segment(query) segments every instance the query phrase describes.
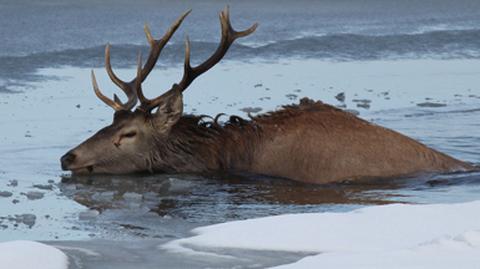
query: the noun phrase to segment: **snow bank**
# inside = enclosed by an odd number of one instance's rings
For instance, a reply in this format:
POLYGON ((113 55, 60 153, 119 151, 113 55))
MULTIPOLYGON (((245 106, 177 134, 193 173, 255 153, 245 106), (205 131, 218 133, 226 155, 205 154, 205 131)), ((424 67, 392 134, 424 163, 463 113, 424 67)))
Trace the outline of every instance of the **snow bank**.
POLYGON ((68 269, 68 258, 64 253, 56 248, 40 243, 32 241, 10 241, 6 242, 0 243, 0 268, 17 269, 68 269))
POLYGON ((459 204, 409 205, 399 204, 369 207, 345 213, 319 213, 284 215, 219 224, 195 229, 192 231, 196 236, 172 241, 161 247, 176 252, 195 253, 195 249, 238 248, 259 250, 303 252, 314 252, 319 254, 282 267, 289 268, 340 268, 449 268, 457 267, 466 268, 478 268, 480 261, 480 201, 459 204))
POLYGON ((392 269, 417 268, 428 268, 443 269, 460 268, 465 269, 472 268, 479 268, 480 260, 480 231, 468 231, 458 236, 452 237, 447 235, 443 238, 409 248, 377 251, 364 251, 327 253, 305 258, 295 263, 277 267, 277 269, 296 268, 325 268, 348 269, 355 268, 359 269, 384 268, 392 269))

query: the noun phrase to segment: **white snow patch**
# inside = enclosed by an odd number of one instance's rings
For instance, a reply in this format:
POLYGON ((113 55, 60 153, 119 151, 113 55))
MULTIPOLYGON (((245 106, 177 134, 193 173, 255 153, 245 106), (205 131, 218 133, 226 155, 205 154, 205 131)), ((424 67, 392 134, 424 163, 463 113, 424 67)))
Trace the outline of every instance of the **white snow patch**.
POLYGON ((54 247, 32 241, 10 241, 6 242, 0 243, 0 268, 17 269, 68 269, 68 257, 61 251, 54 247))
POLYGON ((368 207, 344 213, 316 213, 284 215, 238 221, 198 228, 191 231, 197 236, 171 241, 161 247, 171 251, 193 254, 195 249, 236 248, 259 250, 302 252, 312 252, 320 254, 305 258, 295 263, 281 266, 281 268, 453 268, 478 268, 480 261, 480 200, 468 203, 454 204, 413 205, 398 204, 368 207))

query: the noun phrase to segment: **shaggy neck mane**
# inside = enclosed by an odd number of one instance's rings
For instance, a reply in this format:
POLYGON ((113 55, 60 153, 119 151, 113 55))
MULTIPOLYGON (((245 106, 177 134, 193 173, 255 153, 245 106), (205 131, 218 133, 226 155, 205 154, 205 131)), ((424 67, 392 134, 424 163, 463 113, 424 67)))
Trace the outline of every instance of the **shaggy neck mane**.
POLYGON ((331 106, 305 98, 297 105, 291 105, 283 106, 282 109, 246 119, 236 116, 231 116, 227 122, 221 124, 217 121, 221 114, 214 118, 207 116, 183 115, 172 128, 168 139, 160 142, 157 148, 160 151, 155 153, 154 159, 161 159, 162 166, 156 169, 171 172, 205 172, 235 170, 240 171, 250 167, 255 151, 266 137, 270 136, 265 127, 270 126, 283 126, 289 122, 286 121, 313 110, 317 111, 322 110, 339 110, 331 106))
POLYGON ((235 169, 240 169, 249 165, 253 156, 255 147, 261 141, 262 131, 254 120, 246 120, 236 116, 231 116, 227 122, 222 124, 218 123, 218 116, 215 120, 208 116, 184 115, 179 120, 172 128, 168 138, 160 148, 163 148, 166 155, 164 160, 168 160, 167 169, 173 172, 201 172, 224 171, 235 169))

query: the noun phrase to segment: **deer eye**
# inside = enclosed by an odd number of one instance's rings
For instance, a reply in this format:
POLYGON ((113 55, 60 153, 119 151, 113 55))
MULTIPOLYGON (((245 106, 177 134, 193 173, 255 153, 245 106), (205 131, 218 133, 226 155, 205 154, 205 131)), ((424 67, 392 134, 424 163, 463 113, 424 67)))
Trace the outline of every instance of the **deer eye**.
POLYGON ((135 131, 132 131, 128 132, 122 135, 122 137, 128 138, 132 138, 132 137, 136 136, 137 132, 135 131))

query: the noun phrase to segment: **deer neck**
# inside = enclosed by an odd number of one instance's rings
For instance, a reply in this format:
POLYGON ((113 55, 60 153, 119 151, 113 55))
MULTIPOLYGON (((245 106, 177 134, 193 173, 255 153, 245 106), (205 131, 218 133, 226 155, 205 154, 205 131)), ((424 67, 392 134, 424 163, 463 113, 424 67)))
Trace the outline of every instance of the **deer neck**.
POLYGON ((260 142, 261 131, 252 122, 245 122, 241 124, 235 123, 227 123, 223 126, 217 125, 203 125, 199 123, 200 119, 189 116, 184 116, 179 121, 172 129, 167 139, 159 139, 156 146, 150 155, 151 170, 155 171, 189 173, 206 173, 219 172, 248 171, 250 167, 257 146, 260 142))

